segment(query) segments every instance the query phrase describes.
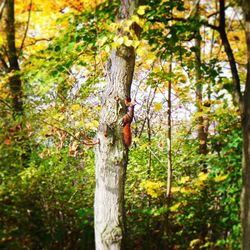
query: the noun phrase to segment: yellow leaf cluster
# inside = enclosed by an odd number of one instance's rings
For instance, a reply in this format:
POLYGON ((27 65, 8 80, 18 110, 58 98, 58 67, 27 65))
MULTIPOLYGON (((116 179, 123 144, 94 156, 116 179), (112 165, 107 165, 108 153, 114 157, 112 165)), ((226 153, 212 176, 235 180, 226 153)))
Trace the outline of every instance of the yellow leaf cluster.
POLYGON ((125 35, 126 36, 118 37, 120 36, 115 36, 114 38, 114 42, 112 43, 112 47, 115 48, 116 48, 122 45, 123 44, 128 47, 133 46, 134 48, 139 47, 137 46, 141 43, 137 40, 131 39, 127 36, 125 35))
POLYGON ((150 7, 146 5, 142 5, 138 8, 137 13, 139 15, 144 15, 145 14, 145 10, 149 8, 150 7))
POLYGON ((174 205, 170 207, 170 211, 172 212, 176 212, 181 205, 181 202, 179 202, 174 205))
POLYGON ((199 177, 195 180, 194 181, 194 185, 199 188, 203 188, 205 185, 206 180, 207 182, 208 177, 208 173, 201 173, 197 176, 199 177))
POLYGON ((196 246, 198 245, 202 242, 201 241, 200 239, 195 239, 190 242, 190 247, 192 247, 191 249, 196 249, 194 247, 198 247, 196 246))
POLYGON ((85 129, 88 130, 96 130, 97 129, 99 125, 98 121, 94 120, 85 124, 85 129))
POLYGON ((164 183, 160 181, 155 181, 147 180, 143 182, 142 182, 140 186, 146 190, 147 194, 151 196, 152 198, 156 198, 160 196, 161 195, 163 191, 162 187, 164 186, 164 183))
POLYGON ((190 177, 188 176, 183 176, 180 181, 181 184, 184 184, 190 181, 190 177))
POLYGON ((77 111, 81 110, 81 106, 78 104, 74 104, 71 106, 71 110, 74 112, 78 112, 77 111))
POLYGON ((158 102, 159 103, 155 103, 154 105, 154 109, 157 113, 157 111, 161 111, 162 109, 162 103, 158 102))
POLYGON ((217 175, 219 176, 215 176, 214 179, 215 182, 221 182, 225 180, 228 176, 229 175, 217 175))
POLYGON ((204 172, 200 173, 198 176, 198 179, 201 181, 206 181, 208 178, 208 173, 202 173, 204 172))

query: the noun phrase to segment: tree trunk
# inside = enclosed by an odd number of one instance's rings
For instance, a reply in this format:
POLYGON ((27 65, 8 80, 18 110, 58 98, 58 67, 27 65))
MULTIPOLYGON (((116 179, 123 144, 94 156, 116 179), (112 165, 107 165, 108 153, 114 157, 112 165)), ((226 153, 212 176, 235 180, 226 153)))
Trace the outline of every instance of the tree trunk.
POLYGON ((247 74, 243 104, 242 124, 243 138, 243 183, 241 199, 241 208, 242 230, 242 250, 250 250, 250 4, 249 0, 243 0, 243 11, 245 15, 245 19, 246 23, 245 27, 247 47, 248 60, 247 67, 247 74))
MULTIPOLYGON (((170 79, 168 83, 168 98, 167 103, 168 107, 167 114, 167 154, 168 158, 167 163, 167 188, 166 197, 168 201, 167 201, 169 204, 171 196, 172 178, 172 125, 171 121, 172 117, 172 97, 171 93, 172 89, 172 79, 170 79)), ((169 66, 169 73, 172 73, 172 54, 169 66)))
MULTIPOLYGON (((125 99, 130 97, 130 90, 133 76, 135 61, 135 48, 122 45, 111 52, 111 54, 107 77, 107 85, 103 96, 101 113, 100 114, 100 125, 97 136, 100 142, 95 151, 96 184, 94 208, 95 216, 95 242, 97 250, 121 249, 124 238, 124 233, 125 229, 124 222, 124 191, 126 170, 128 159, 128 148, 124 145, 122 137, 122 126, 121 122, 123 117, 126 113, 125 99)), ((123 0, 119 15, 120 19, 126 19, 130 17, 136 9, 138 1, 132 0, 123 0)))
POLYGON ((242 237, 242 250, 250 250, 250 4, 249 0, 243 0, 243 3, 242 7, 245 18, 245 29, 247 48, 247 54, 248 58, 247 67, 247 75, 246 79, 244 95, 242 96, 239 76, 234 56, 229 42, 227 36, 225 29, 225 0, 220 0, 220 23, 218 31, 219 31, 225 51, 228 57, 233 78, 234 91, 233 98, 234 96, 234 101, 238 103, 241 114, 241 122, 243 137, 243 156, 242 167, 243 181, 241 197, 241 215, 242 237))
MULTIPOLYGON (((201 49, 199 37, 195 39, 196 49, 196 73, 195 71, 196 79, 196 101, 197 111, 199 115, 197 119, 197 130, 199 145, 199 152, 202 156, 207 154, 207 136, 204 117, 202 113, 203 111, 203 101, 202 84, 201 65, 201 56, 200 51, 201 49)), ((204 172, 206 172, 206 168, 204 165, 204 172)))
POLYGON ((18 60, 15 41, 15 27, 14 4, 14 0, 6 0, 6 4, 5 8, 4 19, 5 24, 4 25, 6 35, 7 45, 7 54, 9 62, 9 65, 8 70, 11 74, 9 78, 10 91, 11 91, 13 106, 13 114, 14 118, 18 115, 22 115, 23 113, 23 105, 22 96, 23 96, 20 76, 19 71, 20 70, 18 60))
POLYGON ((8 105, 12 110, 12 115, 16 128, 15 133, 18 134, 15 141, 15 147, 12 147, 19 153, 21 157, 22 164, 24 167, 28 167, 28 162, 30 157, 30 153, 29 140, 27 131, 25 127, 26 121, 24 115, 23 99, 23 95, 22 84, 20 76, 20 69, 18 59, 18 55, 16 46, 15 29, 15 0, 6 0, 2 2, 1 8, 1 14, 2 24, 5 35, 5 39, 4 52, 0 53, 0 75, 8 74, 8 81, 12 105, 8 105))
MULTIPOLYGON (((204 116, 203 115, 203 88, 201 68, 201 46, 200 35, 200 31, 199 29, 196 33, 195 42, 195 47, 196 65, 195 72, 196 92, 196 101, 197 111, 199 115, 197 119, 197 135, 199 143, 199 152, 202 156, 207 154, 207 135, 204 116)), ((199 2, 198 2, 196 8, 196 12, 195 14, 196 16, 198 22, 200 18, 199 9, 199 2)), ((202 162, 203 167, 203 171, 206 172, 206 166, 202 162)))

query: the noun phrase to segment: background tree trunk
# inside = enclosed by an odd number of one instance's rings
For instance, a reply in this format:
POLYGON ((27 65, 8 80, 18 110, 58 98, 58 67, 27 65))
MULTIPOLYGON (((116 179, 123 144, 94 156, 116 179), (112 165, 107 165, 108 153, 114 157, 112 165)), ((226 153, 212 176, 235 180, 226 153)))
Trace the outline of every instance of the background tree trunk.
MULTIPOLYGON (((28 132, 26 126, 27 121, 26 121, 25 117, 23 101, 23 91, 21 77, 21 73, 18 58, 18 51, 16 46, 16 42, 15 15, 15 0, 6 0, 2 1, 1 10, 1 15, 0 17, 3 28, 5 38, 3 48, 0 52, 0 74, 4 75, 7 74, 10 94, 10 99, 11 103, 9 106, 11 110, 12 117, 15 125, 15 135, 17 135, 14 141, 15 143, 15 149, 19 156, 20 155, 22 164, 24 167, 28 167, 30 156, 30 149, 28 132)), ((10 120, 10 124, 14 124, 10 120)))
POLYGON ((4 17, 4 26, 6 35, 7 47, 7 53, 8 61, 9 67, 8 65, 8 70, 11 74, 9 78, 10 91, 11 91, 13 106, 13 115, 15 118, 17 114, 22 115, 23 113, 23 104, 22 97, 23 95, 22 90, 22 86, 19 72, 20 68, 19 66, 17 53, 15 41, 15 25, 14 4, 14 0, 6 0, 5 6, 4 17))
MULTIPOLYGON (((168 107, 167 114, 167 158, 167 186, 166 199, 168 200, 167 203, 170 203, 171 196, 172 178, 172 121, 171 123, 172 117, 172 97, 171 93, 172 89, 172 80, 171 78, 168 82, 168 92, 167 109, 168 107)), ((172 73, 172 54, 169 66, 169 73, 172 73)))
POLYGON ((250 4, 249 0, 243 0, 243 11, 245 15, 245 19, 246 23, 245 27, 247 47, 248 58, 247 69, 247 77, 246 81, 244 97, 243 102, 242 127, 243 135, 243 183, 241 201, 241 208, 242 230, 243 235, 242 240, 242 250, 250 250, 250 4))
MULTIPOLYGON (((100 250, 107 249, 121 249, 125 231, 124 220, 124 191, 126 170, 128 159, 128 148, 123 144, 122 135, 122 118, 126 112, 125 99, 130 97, 130 90, 133 76, 135 61, 135 48, 122 45, 112 51, 107 74, 107 85, 103 95, 102 108, 100 115, 100 125, 97 137, 101 143, 95 149, 96 165, 96 184, 94 209, 95 215, 95 239, 96 249, 100 250)), ((134 12, 138 5, 138 1, 132 0, 123 0, 119 15, 119 19, 128 19, 134 12)), ((119 34, 122 35, 122 30, 119 34)))
MULTIPOLYGON (((207 154, 207 135, 204 116, 202 113, 203 113, 203 88, 201 64, 202 63, 201 54, 201 45, 200 30, 198 29, 196 33, 195 42, 195 47, 196 65, 195 72, 196 92, 196 101, 197 111, 199 115, 197 119, 197 135, 199 143, 199 152, 202 156, 207 154)), ((196 9, 195 14, 198 22, 200 18, 199 8, 199 1, 196 6, 196 9)), ((205 165, 201 162, 203 166, 203 171, 206 172, 207 170, 205 165)))

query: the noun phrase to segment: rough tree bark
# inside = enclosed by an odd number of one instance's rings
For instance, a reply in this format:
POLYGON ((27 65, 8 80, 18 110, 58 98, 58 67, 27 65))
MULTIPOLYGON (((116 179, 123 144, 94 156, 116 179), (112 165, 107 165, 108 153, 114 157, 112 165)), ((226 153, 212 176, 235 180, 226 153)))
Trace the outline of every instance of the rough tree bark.
MULTIPOLYGON (((124 222, 124 190, 126 170, 128 159, 128 148, 123 144, 122 135, 122 126, 121 121, 126 112, 124 100, 130 97, 130 90, 133 76, 135 61, 135 48, 122 45, 111 52, 107 75, 107 85, 103 94, 102 107, 100 114, 100 125, 97 136, 100 143, 96 147, 95 154, 96 184, 94 208, 95 218, 95 242, 97 250, 114 249, 121 249, 124 238, 124 233, 125 229, 124 222)), ((119 22, 128 19, 135 12, 139 4, 139 0, 122 0, 119 16, 119 22)), ((119 30, 121 37, 123 32, 119 30)))

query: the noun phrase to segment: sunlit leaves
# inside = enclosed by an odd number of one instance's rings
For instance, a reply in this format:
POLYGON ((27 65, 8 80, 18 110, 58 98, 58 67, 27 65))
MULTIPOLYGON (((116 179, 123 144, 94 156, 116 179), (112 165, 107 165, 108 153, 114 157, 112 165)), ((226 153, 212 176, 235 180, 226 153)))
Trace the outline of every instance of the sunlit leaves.
MULTIPOLYGON (((119 1, 88 1, 82 0, 44 1, 33 1, 29 26, 23 49, 19 58, 21 65, 26 115, 31 127, 25 127, 31 140, 31 158, 28 169, 21 168, 21 153, 26 150, 26 145, 13 146, 21 138, 12 130, 18 125, 11 122, 11 113, 7 74, 1 75, 0 91, 1 109, 0 158, 4 167, 1 173, 1 191, 4 195, 4 218, 14 219, 18 222, 4 233, 14 238, 2 237, 12 243, 18 236, 27 233, 27 238, 21 240, 28 245, 11 247, 15 249, 23 248, 32 249, 37 247, 59 249, 57 242, 84 242, 83 246, 75 247, 93 249, 86 242, 93 241, 93 215, 92 206, 94 185, 93 152, 83 141, 92 142, 99 124, 97 120, 99 111, 100 95, 106 83, 107 68, 106 63, 112 49, 123 46, 136 48, 136 65, 131 96, 137 98, 135 121, 132 127, 134 142, 130 150, 126 192, 126 213, 130 234, 129 249, 146 248, 158 249, 160 243, 167 241, 161 229, 164 225, 167 216, 170 227, 168 233, 169 247, 174 249, 199 248, 228 248, 237 249, 240 232, 239 221, 239 202, 241 179, 241 132, 239 128, 239 112, 233 107, 228 93, 232 93, 233 87, 225 53, 218 34, 203 25, 190 15, 196 1, 146 1, 128 21, 117 23, 116 16, 119 6, 119 1), (165 197, 167 182, 166 168, 168 159, 166 139, 167 96, 170 83, 172 87, 172 113, 173 185, 171 191, 171 203, 166 205, 165 197), (197 63, 194 34, 200 27, 201 33, 202 59, 200 69, 203 78, 198 82, 203 86, 204 93, 200 111, 195 113, 195 71, 197 63), (208 118, 209 123, 208 154, 202 158, 198 151, 197 129, 196 120, 202 117, 208 118), (131 28, 135 24, 143 30, 140 39, 131 28), (199 238, 204 228, 209 232, 204 244, 199 238), (40 225, 35 235, 31 233, 36 225, 40 225), (32 217, 37 221, 29 227, 32 217), (204 164, 207 168, 207 173, 202 172, 204 164), (26 231, 21 225, 25 225, 30 229, 26 231), (39 231, 42 236, 36 241, 39 231), (30 245, 33 241, 39 245, 30 245)), ((242 15, 232 15, 234 18, 229 22, 228 37, 235 54, 240 72, 244 73, 246 56, 243 32, 240 22, 242 15)), ((16 1, 16 43, 19 51, 25 33, 29 12, 30 0, 16 1)), ((201 15, 203 19, 216 12, 215 3, 201 1, 201 15)), ((216 24, 216 15, 212 15, 208 20, 216 24)), ((0 44, 4 45, 5 39, 1 34, 0 44)), ((245 80, 245 73, 240 75, 241 80, 245 80)), ((0 52, 5 53, 2 45, 0 52)))
POLYGON ((154 198, 156 198, 160 195, 162 194, 163 190, 162 188, 164 184, 163 182, 158 181, 154 182, 156 181, 145 180, 147 181, 142 182, 140 186, 146 190, 147 194, 154 198))
POLYGON ((139 7, 137 11, 138 15, 144 15, 145 14, 145 10, 150 7, 146 5, 143 5, 139 6, 139 7))
POLYGON ((162 110, 162 103, 154 103, 154 108, 156 112, 158 112, 162 110))

